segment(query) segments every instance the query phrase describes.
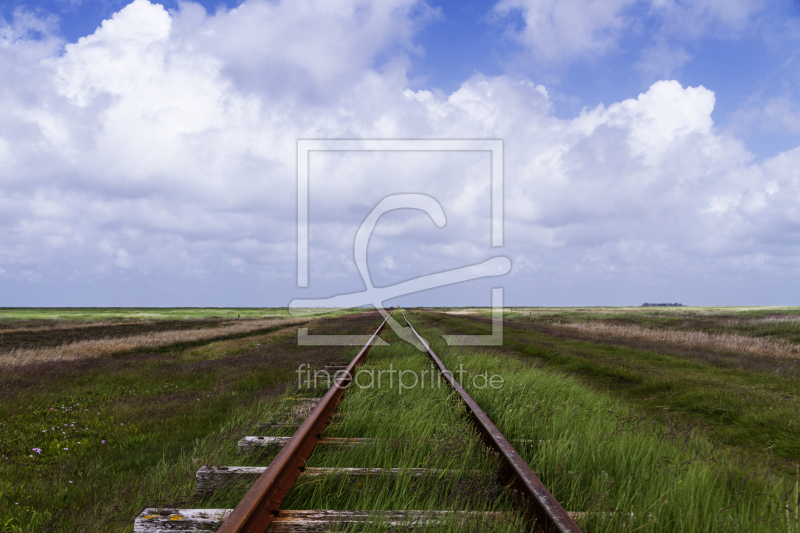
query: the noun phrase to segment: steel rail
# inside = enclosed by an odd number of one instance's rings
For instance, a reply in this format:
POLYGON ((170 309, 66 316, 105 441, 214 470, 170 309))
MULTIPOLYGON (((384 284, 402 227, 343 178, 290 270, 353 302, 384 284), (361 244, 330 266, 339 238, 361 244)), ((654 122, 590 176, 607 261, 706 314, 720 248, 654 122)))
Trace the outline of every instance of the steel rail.
POLYGON ((579 533, 581 530, 559 503, 481 408, 458 382, 444 364, 403 314, 404 318, 414 334, 424 347, 430 357, 438 367, 441 374, 449 384, 460 396, 472 416, 473 423, 487 446, 497 451, 504 463, 499 476, 504 485, 511 488, 515 499, 525 515, 526 519, 533 523, 537 531, 565 533, 570 532, 579 533))
POLYGON ((367 353, 387 322, 388 316, 382 323, 324 396, 259 478, 219 528, 216 533, 265 533, 273 519, 279 515, 280 505, 300 473, 305 469, 304 465, 319 440, 341 398, 353 379, 355 368, 364 362, 367 353))

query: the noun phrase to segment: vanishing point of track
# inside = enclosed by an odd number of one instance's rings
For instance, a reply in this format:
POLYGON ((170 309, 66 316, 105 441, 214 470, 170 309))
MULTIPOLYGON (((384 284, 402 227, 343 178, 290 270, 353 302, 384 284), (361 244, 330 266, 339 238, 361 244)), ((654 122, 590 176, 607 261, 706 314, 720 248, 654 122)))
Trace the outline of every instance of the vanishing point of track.
MULTIPOLYGON (((331 510, 293 511, 280 510, 281 504, 297 478, 305 469, 305 464, 317 444, 335 439, 324 439, 322 435, 349 386, 358 366, 363 364, 370 349, 387 323, 387 317, 345 369, 338 373, 335 383, 320 400, 292 436, 280 440, 283 447, 267 468, 249 468, 261 473, 249 491, 233 510, 211 509, 175 510, 147 509, 136 519, 134 531, 140 533, 216 531, 220 533, 249 533, 319 531, 337 523, 365 523, 376 516, 395 523, 423 523, 424 519, 445 519, 451 511, 426 511, 415 516, 413 511, 335 511, 331 510)), ((512 494, 526 521, 534 531, 557 532, 581 532, 576 524, 482 409, 469 395, 404 315, 409 327, 437 367, 440 374, 461 399, 471 416, 471 420, 486 447, 496 451, 501 461, 499 480, 512 494)), ((324 475, 326 469, 313 469, 317 475, 324 475)), ((201 473, 211 472, 207 469, 198 473, 198 481, 201 473)), ((228 467, 234 469, 247 470, 243 467, 228 467)), ((263 440, 271 437, 255 437, 263 440)))

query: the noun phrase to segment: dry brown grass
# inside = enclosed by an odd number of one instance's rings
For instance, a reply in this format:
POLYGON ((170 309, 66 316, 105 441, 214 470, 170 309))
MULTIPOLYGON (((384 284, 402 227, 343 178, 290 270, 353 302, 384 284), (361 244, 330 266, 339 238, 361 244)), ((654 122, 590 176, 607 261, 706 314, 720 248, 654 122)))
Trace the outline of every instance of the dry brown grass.
POLYGON ((773 316, 760 318, 738 319, 730 319, 722 322, 724 325, 734 327, 745 325, 780 323, 791 323, 800 322, 800 316, 796 315, 790 315, 786 316, 773 316))
POLYGON ((151 349, 178 344, 189 343, 247 333, 258 330, 303 323, 308 321, 301 319, 274 319, 270 320, 258 320, 242 321, 232 324, 214 328, 166 331, 121 337, 84 340, 53 347, 15 349, 4 353, 0 353, 0 367, 11 367, 34 363, 75 360, 101 357, 136 350, 151 349))
POLYGON ((636 325, 616 325, 593 321, 591 322, 561 323, 552 324, 556 326, 569 328, 597 335, 627 338, 666 343, 688 347, 700 347, 708 349, 729 351, 741 353, 794 358, 800 356, 800 345, 785 340, 768 337, 752 337, 731 333, 711 334, 699 331, 686 331, 657 328, 646 328, 636 325))

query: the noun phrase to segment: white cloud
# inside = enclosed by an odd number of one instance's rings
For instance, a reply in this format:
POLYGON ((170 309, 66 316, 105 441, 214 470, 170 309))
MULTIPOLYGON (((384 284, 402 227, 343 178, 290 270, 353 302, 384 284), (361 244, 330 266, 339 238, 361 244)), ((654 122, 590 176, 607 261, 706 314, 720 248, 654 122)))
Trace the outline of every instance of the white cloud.
POLYGON ((162 76, 166 52, 168 51, 171 22, 170 16, 160 4, 150 4, 147 0, 136 0, 107 20, 90 36, 81 38, 76 44, 67 44, 64 56, 54 60, 58 92, 80 107, 86 107, 92 99, 102 93, 119 97, 138 93, 163 81, 162 76))
POLYGON ((745 130, 755 126, 762 131, 771 133, 780 132, 795 134, 800 133, 800 105, 791 94, 784 94, 779 96, 756 99, 734 113, 735 129, 740 130, 745 130))
POLYGON ((682 67, 691 59, 691 55, 687 51, 682 43, 671 42, 664 37, 657 39, 649 46, 643 48, 639 59, 636 65, 641 72, 650 79, 658 79, 669 77, 672 73, 677 71, 682 67))
POLYGON ((438 15, 438 11, 417 0, 394 0, 379 2, 360 0, 342 0, 328 1, 310 0, 271 2, 261 0, 244 2, 237 8, 219 13, 213 17, 205 17, 198 6, 190 4, 176 26, 181 30, 198 31, 193 37, 195 46, 221 59, 229 76, 241 87, 291 99, 300 98, 326 101, 332 96, 338 96, 342 88, 350 89, 353 79, 359 78, 365 70, 373 68, 376 55, 390 51, 400 56, 409 51, 416 51, 412 39, 416 30, 427 21, 438 15))
MULTIPOLYGON (((269 287, 272 305, 288 302, 295 269, 295 150, 297 138, 492 138, 505 140, 506 255, 521 258, 514 276, 630 276, 631 272, 659 273, 767 270, 797 263, 800 253, 795 233, 800 220, 800 151, 790 151, 757 165, 739 140, 716 131, 711 117, 716 97, 711 90, 662 80, 635 98, 587 109, 572 119, 555 118, 547 88, 523 78, 474 75, 451 94, 409 89, 406 55, 415 53, 414 30, 434 13, 423 5, 405 0, 377 3, 249 2, 211 16, 196 4, 185 3, 173 14, 146 0, 135 0, 91 35, 65 48, 34 18, 1 31, 0 67, 15 76, 0 78, 0 264, 7 280, 112 278, 121 270, 140 279, 190 279, 202 283, 252 276, 269 287), (42 28, 44 39, 31 38, 26 27, 42 28)), ((438 230, 424 214, 387 213, 370 242, 370 256, 387 283, 412 275, 474 263, 498 252, 489 248, 488 155, 477 153, 314 153, 311 158, 312 280, 360 283, 352 263, 353 234, 370 209, 386 194, 409 191, 430 194, 444 205, 449 224, 438 230)), ((593 45, 612 46, 627 3, 595 2, 572 30, 580 33, 572 43, 556 45, 549 53, 581 54, 593 45)), ((578 3, 540 4, 553 12, 543 23, 552 32, 578 3)))
POLYGON ((671 0, 500 0, 493 9, 497 15, 504 18, 517 12, 525 22, 522 28, 510 30, 512 37, 520 42, 534 57, 545 62, 566 64, 575 59, 602 56, 617 48, 625 37, 644 38, 641 68, 650 73, 667 74, 684 63, 688 56, 680 44, 707 34, 728 37, 742 31, 755 14, 763 8, 768 0, 696 0, 688 2, 671 0))
POLYGON ((725 36, 733 35, 743 30, 755 14, 762 10, 770 0, 696 0, 689 2, 674 0, 651 0, 650 4, 653 11, 662 16, 669 32, 680 36, 694 38, 706 33, 710 33, 725 36))
POLYGON ((549 61, 563 61, 587 55, 601 55, 616 44, 620 33, 626 27, 625 10, 636 4, 638 0, 501 0, 494 8, 499 15, 507 15, 512 11, 519 11, 525 22, 524 28, 516 34, 517 38, 539 58, 549 61))
POLYGON ((675 143, 692 136, 702 140, 711 138, 713 122, 711 116, 715 102, 714 93, 702 87, 684 89, 677 81, 661 81, 652 85, 646 93, 640 94, 637 100, 632 99, 610 106, 607 111, 600 110, 584 115, 583 119, 587 119, 594 114, 598 122, 618 127, 629 127, 631 131, 628 138, 632 153, 642 156, 649 165, 656 165, 675 143))

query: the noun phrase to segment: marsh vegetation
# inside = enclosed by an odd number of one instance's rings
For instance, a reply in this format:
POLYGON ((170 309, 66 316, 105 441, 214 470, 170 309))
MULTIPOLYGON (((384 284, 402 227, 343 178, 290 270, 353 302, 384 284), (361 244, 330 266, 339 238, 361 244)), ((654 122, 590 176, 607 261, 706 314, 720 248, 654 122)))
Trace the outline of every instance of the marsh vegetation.
MULTIPOLYGON (((800 334, 800 311, 793 309, 508 309, 502 347, 446 347, 440 334, 488 334, 492 327, 487 310, 415 310, 408 316, 450 368, 465 367, 462 382, 567 510, 576 512, 583 531, 798 531, 798 463, 800 459, 800 369, 796 349, 800 334), (472 387, 475 375, 503 375, 502 389, 472 387)), ((99 309, 94 320, 60 318, 49 323, 40 316, 1 323, 0 343, 6 351, 62 349, 72 344, 114 338, 171 338, 174 342, 129 345, 70 360, 47 359, 4 367, 0 385, 0 527, 4 531, 131 531, 134 517, 145 507, 222 508, 235 506, 249 485, 233 485, 206 495, 195 493, 195 473, 202 465, 266 466, 277 450, 240 454, 236 442, 246 435, 291 435, 292 425, 265 428, 259 424, 298 422, 304 413, 297 397, 320 396, 325 389, 298 388, 296 369, 303 362, 319 369, 329 362, 350 360, 354 347, 300 347, 288 314, 250 316, 241 322, 196 311, 191 318, 111 316, 99 309)), ((287 509, 414 510, 491 511, 498 517, 492 524, 451 523, 426 529, 517 531, 520 518, 506 492, 492 481, 496 460, 481 446, 456 399, 445 386, 399 390, 388 387, 350 388, 325 436, 375 438, 360 448, 321 448, 312 455, 309 467, 433 469, 437 476, 301 477, 284 502, 287 509)), ((419 372, 431 368, 426 356, 387 331, 382 335, 391 345, 373 348, 367 359, 368 369, 404 369, 419 372)), ((370 334, 380 321, 373 311, 305 319, 311 333, 370 334)))

